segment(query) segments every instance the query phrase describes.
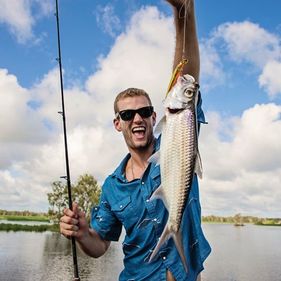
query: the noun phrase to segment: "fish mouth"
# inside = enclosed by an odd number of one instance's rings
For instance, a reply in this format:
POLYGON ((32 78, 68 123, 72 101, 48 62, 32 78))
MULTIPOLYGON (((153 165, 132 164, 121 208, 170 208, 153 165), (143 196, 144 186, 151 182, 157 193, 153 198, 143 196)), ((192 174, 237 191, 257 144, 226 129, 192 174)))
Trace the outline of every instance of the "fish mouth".
POLYGON ((146 130, 147 129, 143 126, 139 126, 132 128, 132 132, 136 137, 141 138, 139 137, 144 137, 146 130))
POLYGON ((181 108, 168 108, 170 107, 167 108, 169 113, 171 114, 175 114, 184 110, 181 108))

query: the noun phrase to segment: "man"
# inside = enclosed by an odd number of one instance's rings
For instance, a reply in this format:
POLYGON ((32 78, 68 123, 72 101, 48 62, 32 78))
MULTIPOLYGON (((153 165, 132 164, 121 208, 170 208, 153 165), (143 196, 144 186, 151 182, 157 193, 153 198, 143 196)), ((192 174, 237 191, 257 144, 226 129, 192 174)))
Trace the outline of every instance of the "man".
MULTIPOLYGON (((117 95, 114 104, 115 115, 114 124, 115 129, 123 134, 129 153, 113 173, 105 180, 102 190, 99 207, 93 209, 91 223, 91 229, 87 224, 84 212, 80 211, 77 204, 73 203, 73 210, 65 209, 60 224, 60 232, 67 237, 74 236, 83 251, 90 256, 98 258, 107 251, 111 241, 117 241, 121 233, 122 225, 125 229, 126 235, 123 243, 124 261, 124 269, 120 275, 119 280, 147 280, 152 281, 165 280, 190 281, 200 280, 200 273, 203 269, 203 262, 210 252, 210 247, 202 232, 200 216, 200 208, 197 179, 195 176, 182 221, 183 246, 188 266, 188 273, 185 269, 172 239, 163 245, 156 258, 149 262, 149 258, 164 228, 168 214, 161 200, 149 200, 150 196, 160 183, 160 167, 148 162, 149 157, 159 148, 160 140, 155 138, 153 134, 153 127, 156 122, 156 114, 153 109, 149 96, 141 89, 130 88, 117 95)), ((174 68, 182 58, 183 43, 185 45, 186 57, 190 60, 182 72, 192 75, 199 82, 199 52, 196 31, 193 0, 188 1, 187 17, 184 21, 185 7, 182 0, 166 0, 173 5, 176 31, 176 49, 174 63, 174 68)), ((198 102, 198 122, 204 122, 204 116, 201 107, 201 101, 198 102)))

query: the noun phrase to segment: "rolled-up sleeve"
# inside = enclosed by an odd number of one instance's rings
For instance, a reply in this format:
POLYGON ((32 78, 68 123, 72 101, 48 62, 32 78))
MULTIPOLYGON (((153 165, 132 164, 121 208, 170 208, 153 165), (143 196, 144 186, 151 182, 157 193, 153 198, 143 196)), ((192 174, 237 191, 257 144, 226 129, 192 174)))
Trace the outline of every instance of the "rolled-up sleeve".
POLYGON ((111 208, 108 200, 107 199, 105 186, 103 186, 102 193, 100 199, 99 206, 94 207, 92 208, 91 217, 91 226, 101 237, 102 238, 109 241, 118 241, 119 238, 122 230, 122 225, 120 222, 111 210, 111 208))

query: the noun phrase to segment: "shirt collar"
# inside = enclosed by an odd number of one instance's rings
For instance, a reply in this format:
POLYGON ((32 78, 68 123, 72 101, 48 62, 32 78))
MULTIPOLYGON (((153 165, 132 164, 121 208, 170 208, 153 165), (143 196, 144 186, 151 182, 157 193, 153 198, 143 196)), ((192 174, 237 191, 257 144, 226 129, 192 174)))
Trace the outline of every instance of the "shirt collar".
MULTIPOLYGON (((126 182, 125 172, 124 174, 125 167, 127 163, 131 156, 129 152, 121 162, 114 172, 110 175, 113 177, 117 177, 116 178, 123 182, 126 182)), ((157 137, 159 138, 155 138, 154 146, 154 150, 153 153, 158 150, 159 150, 160 146, 160 140, 161 136, 157 137)))

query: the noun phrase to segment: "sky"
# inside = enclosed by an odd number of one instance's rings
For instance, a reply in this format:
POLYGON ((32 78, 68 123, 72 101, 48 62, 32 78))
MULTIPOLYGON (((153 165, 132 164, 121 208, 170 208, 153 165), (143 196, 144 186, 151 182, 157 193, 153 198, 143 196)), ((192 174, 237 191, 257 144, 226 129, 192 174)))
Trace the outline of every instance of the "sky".
MULTIPOLYGON (((208 124, 201 127, 199 145, 203 166, 203 179, 199 181, 202 215, 214 215, 229 216, 237 214, 265 217, 281 217, 281 117, 281 2, 274 0, 262 1, 226 0, 195 0, 201 62, 200 85, 203 101, 203 107, 208 124)), ((108 174, 113 171, 127 152, 122 135, 113 128, 113 102, 116 94, 129 87, 143 88, 150 94, 159 120, 163 114, 162 103, 172 70, 175 38, 172 9, 166 1, 132 0, 93 1, 59 0, 59 7, 62 59, 71 179, 74 183, 81 174, 90 173, 102 184, 108 174)), ((0 209, 41 211, 48 212, 47 192, 51 192, 51 183, 60 179, 65 173, 62 121, 58 112, 61 108, 59 76, 57 60, 57 40, 55 14, 55 0, 0 0, 0 205, 0 209)))

